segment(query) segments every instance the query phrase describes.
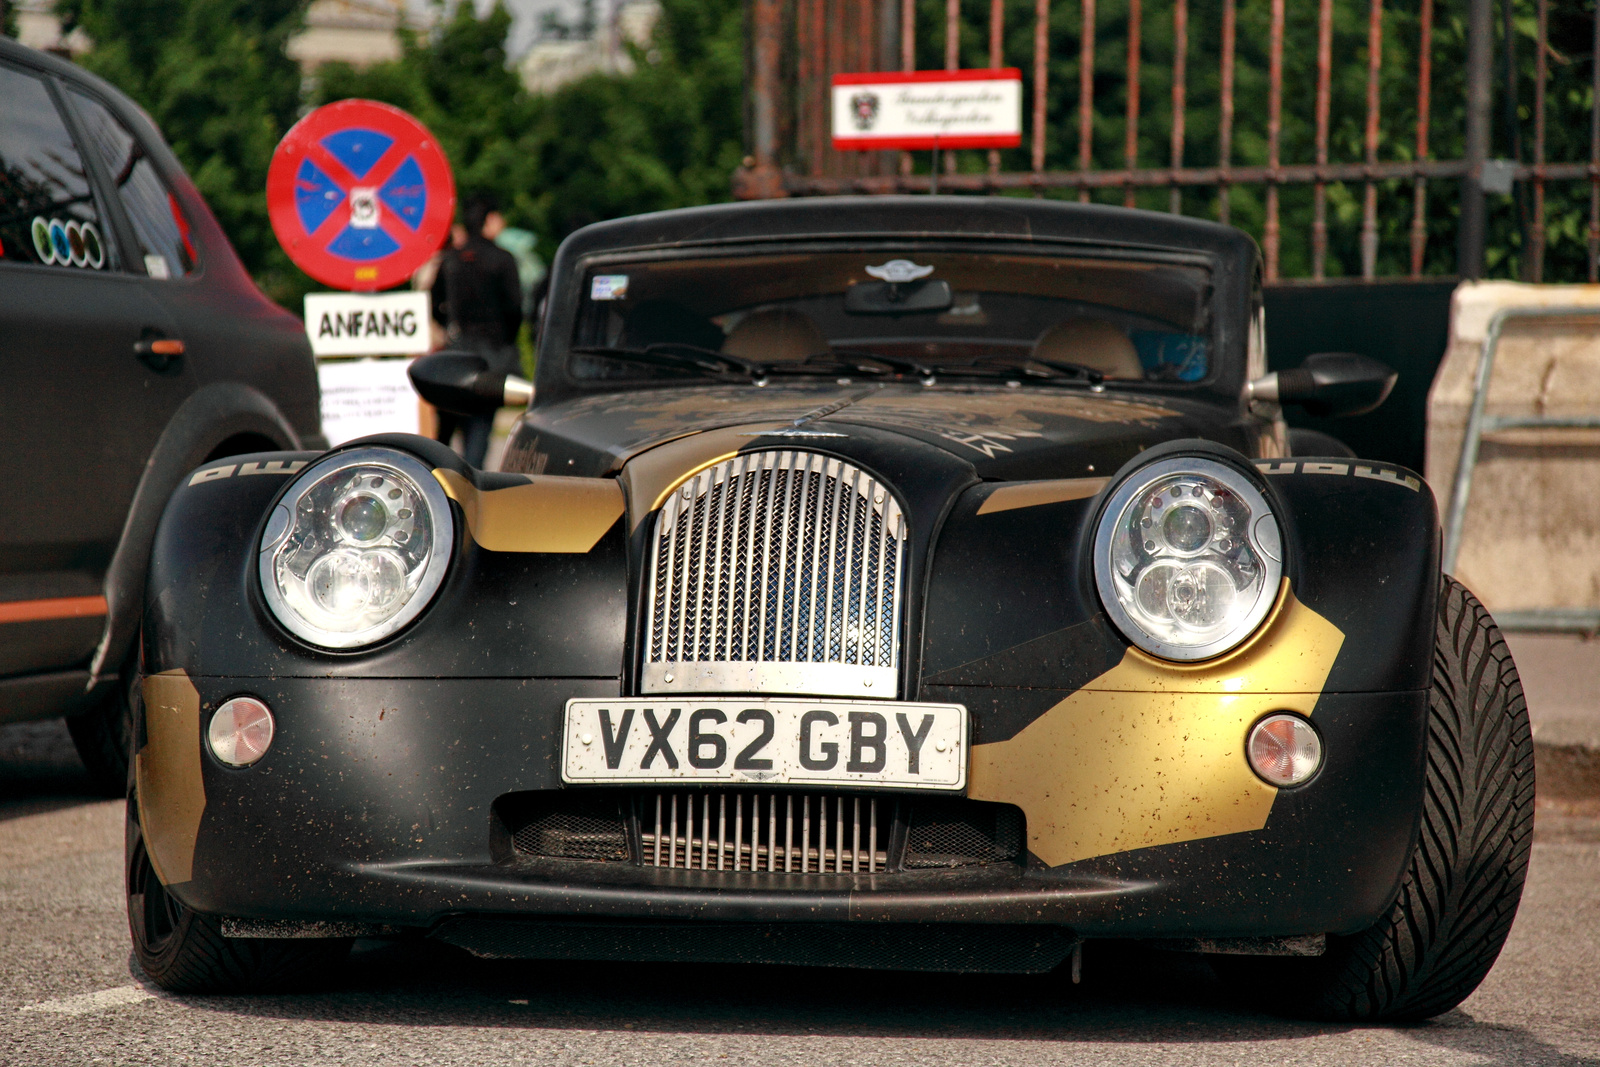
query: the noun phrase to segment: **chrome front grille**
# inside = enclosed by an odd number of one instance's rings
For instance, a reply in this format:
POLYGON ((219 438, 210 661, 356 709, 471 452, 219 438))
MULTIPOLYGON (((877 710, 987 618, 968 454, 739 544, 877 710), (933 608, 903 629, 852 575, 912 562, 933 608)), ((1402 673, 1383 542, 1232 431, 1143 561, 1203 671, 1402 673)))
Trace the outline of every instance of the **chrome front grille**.
POLYGON ((641 859, 645 866, 702 870, 798 873, 877 873, 887 867, 892 800, 880 804, 878 797, 835 794, 674 791, 647 797, 640 813, 641 859))
POLYGON ((896 695, 906 522, 894 496, 874 478, 845 461, 813 453, 777 449, 737 456, 694 474, 664 502, 656 520, 649 574, 643 692, 780 692, 893 699, 896 695))

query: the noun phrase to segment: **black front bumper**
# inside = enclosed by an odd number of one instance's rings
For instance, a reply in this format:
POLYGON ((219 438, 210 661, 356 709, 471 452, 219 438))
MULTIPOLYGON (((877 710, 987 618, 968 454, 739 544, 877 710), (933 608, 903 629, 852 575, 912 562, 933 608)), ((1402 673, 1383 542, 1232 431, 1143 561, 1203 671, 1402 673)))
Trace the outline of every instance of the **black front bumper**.
POLYGON ((244 691, 263 697, 278 716, 278 738, 264 760, 247 770, 228 769, 201 753, 205 804, 194 845, 192 877, 170 887, 174 895, 200 912, 254 921, 339 922, 434 932, 487 954, 531 952, 529 945, 584 942, 603 959, 605 938, 633 938, 646 959, 644 928, 693 926, 703 932, 733 924, 905 927, 933 923, 972 928, 1051 927, 1048 953, 1081 937, 1275 937, 1355 931, 1373 923, 1393 899, 1412 848, 1421 806, 1426 693, 1322 694, 1315 718, 1327 745, 1328 763, 1307 787, 1280 791, 1265 829, 1118 853, 1050 868, 1033 859, 952 870, 817 875, 670 870, 620 863, 527 859, 493 847, 494 803, 507 793, 562 789, 556 762, 561 711, 567 698, 615 694, 612 680, 226 679, 192 678, 206 707, 244 691), (503 946, 484 929, 504 929, 503 946))

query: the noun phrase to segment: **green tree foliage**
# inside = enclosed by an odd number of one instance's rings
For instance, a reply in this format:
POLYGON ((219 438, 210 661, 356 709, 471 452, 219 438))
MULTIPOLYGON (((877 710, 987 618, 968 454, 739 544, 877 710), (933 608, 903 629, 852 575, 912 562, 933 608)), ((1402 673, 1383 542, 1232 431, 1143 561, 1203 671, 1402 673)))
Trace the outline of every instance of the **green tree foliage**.
POLYGON ((510 222, 536 230, 546 257, 566 234, 587 223, 617 216, 726 199, 732 171, 742 155, 742 29, 740 0, 666 0, 651 47, 635 50, 635 70, 625 75, 594 74, 539 97, 525 93, 501 50, 510 18, 498 7, 480 20, 466 3, 432 36, 407 35, 400 59, 358 71, 337 64, 322 68, 315 103, 354 96, 383 100, 412 112, 435 132, 450 158, 462 198, 491 192, 504 204, 510 222))
POLYGON ((286 301, 310 283, 290 263, 273 236, 265 207, 265 177, 274 147, 299 115, 301 73, 283 49, 287 38, 300 26, 305 0, 60 0, 56 8, 69 26, 81 26, 96 45, 80 62, 128 94, 152 116, 203 194, 258 283, 274 297, 286 301))

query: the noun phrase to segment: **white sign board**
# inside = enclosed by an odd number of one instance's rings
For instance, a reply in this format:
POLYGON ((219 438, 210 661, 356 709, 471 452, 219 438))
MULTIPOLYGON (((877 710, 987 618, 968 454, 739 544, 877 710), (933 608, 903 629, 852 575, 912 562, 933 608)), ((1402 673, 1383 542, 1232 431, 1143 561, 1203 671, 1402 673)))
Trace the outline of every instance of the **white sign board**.
POLYGON ((1022 87, 1020 71, 1009 69, 835 75, 832 80, 832 146, 838 150, 1002 148, 1020 145, 1022 129, 1022 87))
POLYGON ((375 294, 347 293, 315 293, 306 295, 304 309, 306 330, 315 356, 384 355, 425 354, 430 348, 431 336, 429 294, 420 290, 375 294))
POLYGON ((318 365, 321 394, 322 427, 331 447, 370 434, 396 432, 417 433, 420 428, 419 400, 407 376, 410 359, 397 358, 324 361, 318 365))

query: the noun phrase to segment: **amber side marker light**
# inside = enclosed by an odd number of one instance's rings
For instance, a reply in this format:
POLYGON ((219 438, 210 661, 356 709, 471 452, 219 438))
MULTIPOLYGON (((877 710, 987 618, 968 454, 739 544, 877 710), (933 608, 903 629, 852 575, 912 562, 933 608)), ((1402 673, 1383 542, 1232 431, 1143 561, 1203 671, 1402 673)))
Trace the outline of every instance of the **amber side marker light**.
POLYGON ((224 702, 212 718, 208 731, 208 743, 215 757, 227 766, 244 767, 253 764, 265 754, 273 740, 275 728, 274 718, 266 705, 253 697, 237 697, 224 702))
POLYGON ((1315 729, 1304 719, 1292 714, 1274 714, 1263 719, 1252 728, 1247 744, 1247 756, 1252 769, 1269 784, 1281 787, 1299 785, 1309 780, 1317 771, 1323 760, 1322 742, 1315 729))

